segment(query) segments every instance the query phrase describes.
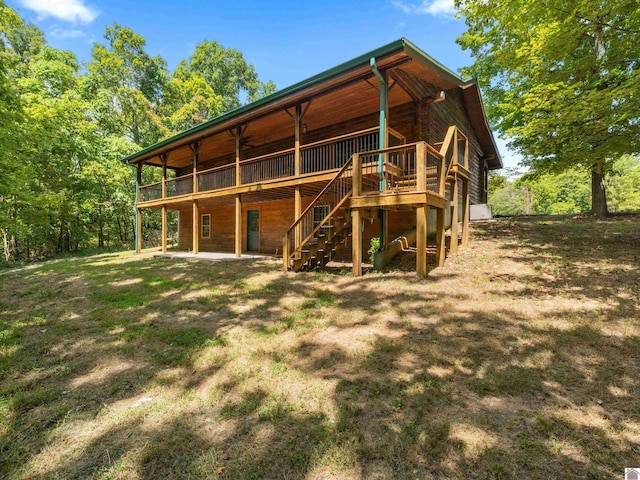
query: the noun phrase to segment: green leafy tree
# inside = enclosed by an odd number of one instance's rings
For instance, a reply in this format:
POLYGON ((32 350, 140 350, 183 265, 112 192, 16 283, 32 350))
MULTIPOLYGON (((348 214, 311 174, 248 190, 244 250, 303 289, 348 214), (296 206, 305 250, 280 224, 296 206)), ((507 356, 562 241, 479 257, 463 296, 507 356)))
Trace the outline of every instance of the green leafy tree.
POLYGON ((626 153, 638 152, 640 145, 640 97, 637 93, 640 82, 640 10, 635 2, 624 0, 544 0, 532 2, 528 0, 457 0, 456 4, 469 29, 457 40, 462 47, 471 51, 476 63, 464 72, 475 75, 488 86, 485 90, 489 116, 500 131, 511 139, 510 145, 522 153, 526 164, 541 172, 560 172, 572 167, 583 168, 591 173, 592 212, 601 217, 608 214, 605 187, 605 173, 611 170, 614 160, 626 153))
POLYGON ((146 43, 144 38, 130 29, 116 24, 106 28, 105 37, 107 44, 95 43, 92 52, 92 58, 87 65, 88 75, 83 82, 83 88, 86 97, 92 99, 93 109, 102 131, 106 134, 124 135, 142 148, 158 141, 169 133, 162 123, 159 114, 159 110, 169 77, 164 59, 159 56, 151 56, 145 51, 146 43))
POLYGON ((169 129, 175 133, 185 130, 223 113, 224 103, 223 97, 217 94, 201 75, 194 73, 187 76, 185 80, 175 77, 168 83, 163 106, 163 120, 169 129))
POLYGON ((608 178, 608 187, 611 210, 616 212, 629 211, 640 211, 640 158, 629 155, 625 155, 614 162, 611 173, 608 178))

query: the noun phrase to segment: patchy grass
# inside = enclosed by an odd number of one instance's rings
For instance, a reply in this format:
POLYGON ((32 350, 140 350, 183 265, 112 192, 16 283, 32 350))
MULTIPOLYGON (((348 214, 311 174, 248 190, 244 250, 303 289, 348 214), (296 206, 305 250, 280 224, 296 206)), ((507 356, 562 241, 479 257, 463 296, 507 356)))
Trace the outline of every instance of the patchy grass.
POLYGON ((601 222, 586 218, 541 217, 500 220, 473 225, 471 246, 419 281, 413 273, 410 254, 395 262, 392 271, 353 278, 337 271, 285 275, 276 260, 235 263, 178 262, 122 253, 68 259, 0 272, 0 478, 130 479, 169 478, 216 479, 617 478, 640 457, 640 217, 628 216, 601 222))

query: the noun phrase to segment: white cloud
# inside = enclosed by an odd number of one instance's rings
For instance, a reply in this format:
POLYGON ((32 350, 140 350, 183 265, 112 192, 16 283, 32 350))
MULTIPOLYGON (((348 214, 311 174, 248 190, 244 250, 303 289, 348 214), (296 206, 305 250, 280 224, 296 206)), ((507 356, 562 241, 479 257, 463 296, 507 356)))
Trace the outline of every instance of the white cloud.
POLYGON ((35 12, 39 15, 39 19, 51 17, 68 22, 89 24, 98 16, 98 12, 90 6, 86 5, 83 0, 20 0, 22 5, 26 8, 35 12))
POLYGON ((422 0, 419 4, 411 3, 407 3, 403 0, 391 0, 392 4, 406 13, 423 15, 426 14, 437 16, 452 16, 455 10, 454 4, 454 0, 422 0))
POLYGON ((49 31, 49 34, 53 37, 59 39, 64 39, 84 37, 86 36, 85 32, 78 29, 64 29, 57 25, 53 25, 49 31))

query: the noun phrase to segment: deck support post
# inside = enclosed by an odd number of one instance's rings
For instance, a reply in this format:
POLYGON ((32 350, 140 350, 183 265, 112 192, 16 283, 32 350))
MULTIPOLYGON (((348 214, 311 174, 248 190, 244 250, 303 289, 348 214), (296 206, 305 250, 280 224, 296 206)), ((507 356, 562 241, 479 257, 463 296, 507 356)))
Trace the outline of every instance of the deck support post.
POLYGON ((192 204, 192 212, 193 216, 192 221, 193 228, 192 229, 192 254, 199 254, 199 210, 198 205, 195 199, 192 204))
POLYGON ((362 229, 361 212, 358 208, 351 211, 352 221, 352 260, 353 264, 352 271, 353 276, 358 277, 362 275, 362 229))
POLYGON ((136 249, 136 253, 141 253, 142 249, 142 222, 143 224, 142 209, 138 207, 137 212, 137 216, 136 249))
POLYGON ((236 257, 241 257, 242 251, 242 210, 241 195, 236 193, 235 200, 235 253, 236 257))
POLYGON ((469 186, 469 181, 465 179, 463 182, 462 191, 463 200, 462 215, 462 238, 461 245, 464 247, 468 246, 469 240, 469 207, 470 203, 469 186))
MULTIPOLYGON (((166 204, 162 206, 162 229, 161 233, 162 237, 162 253, 167 253, 167 208, 166 204)), ((167 162, 167 153, 161 155, 162 167, 162 199, 166 199, 166 184, 167 162)))
POLYGON ((135 229, 134 233, 135 237, 135 249, 136 253, 140 253, 142 248, 142 216, 141 209, 137 207, 140 199, 140 189, 142 177, 142 163, 137 163, 136 186, 135 209, 136 210, 135 225, 135 229))
POLYGON ((427 207, 426 205, 420 205, 416 207, 416 272, 419 278, 425 278, 427 275, 427 207))
POLYGON ((283 268, 286 273, 289 269, 290 263, 289 240, 289 233, 285 231, 285 234, 283 238, 283 268))
MULTIPOLYGON (((199 208, 196 200, 193 200, 192 205, 193 214, 192 223, 193 226, 192 231, 192 250, 194 254, 199 254, 199 208)), ((198 153, 200 144, 197 142, 189 145, 192 151, 193 185, 192 190, 193 194, 197 193, 198 189, 197 171, 198 153)))
POLYGON ((436 223, 436 265, 440 267, 444 266, 446 253, 445 234, 445 209, 441 208, 436 208, 436 215, 437 218, 436 223))
MULTIPOLYGON (((419 278, 424 278, 427 276, 427 217, 428 208, 426 204, 416 206, 416 272, 419 278)), ((416 188, 418 192, 426 191, 426 146, 425 142, 421 142, 416 145, 416 188)))
MULTIPOLYGON (((361 212, 357 209, 351 209, 352 223, 352 272, 353 276, 362 276, 362 231, 361 212)), ((362 161, 360 155, 356 152, 352 158, 352 196, 357 197, 361 195, 362 189, 362 161)))
POLYGON ((459 210, 459 202, 458 198, 459 196, 458 189, 459 189, 458 185, 459 181, 456 174, 452 186, 451 200, 452 204, 451 225, 450 252, 453 254, 457 253, 458 248, 459 210))
MULTIPOLYGON (((301 104, 297 104, 295 107, 295 113, 294 117, 295 129, 294 160, 294 173, 296 177, 299 177, 301 173, 301 135, 302 111, 301 104)), ((302 212, 302 203, 300 186, 296 186, 294 196, 294 220, 298 219, 302 212)), ((295 249, 299 246, 302 241, 302 226, 300 223, 295 230, 295 249)))
POLYGON ((167 206, 163 204, 162 209, 162 234, 161 232, 162 238, 162 253, 167 253, 167 206))

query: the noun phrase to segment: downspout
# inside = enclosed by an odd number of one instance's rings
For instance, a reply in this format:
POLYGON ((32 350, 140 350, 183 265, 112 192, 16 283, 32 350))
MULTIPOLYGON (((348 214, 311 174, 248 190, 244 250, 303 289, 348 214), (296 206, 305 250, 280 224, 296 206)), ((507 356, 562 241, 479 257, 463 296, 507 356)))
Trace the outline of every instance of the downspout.
MULTIPOLYGON (((370 58, 370 67, 380 84, 380 107, 379 130, 379 149, 383 150, 386 146, 385 130, 387 103, 387 88, 385 79, 378 69, 376 63, 375 57, 370 58)), ((383 165, 384 155, 380 153, 378 161, 378 172, 380 179, 380 191, 384 191, 383 165)))
MULTIPOLYGON (((386 148, 386 127, 387 95, 387 87, 385 78, 378 70, 375 57, 371 57, 370 62, 370 66, 372 71, 380 83, 380 106, 379 129, 379 150, 386 148)), ((386 228, 386 212, 380 208, 379 212, 380 228, 380 242, 379 251, 384 250, 386 242, 385 234, 386 228)), ((385 186, 383 166, 384 162, 384 153, 379 154, 378 162, 379 188, 381 192, 385 190, 385 186)))

